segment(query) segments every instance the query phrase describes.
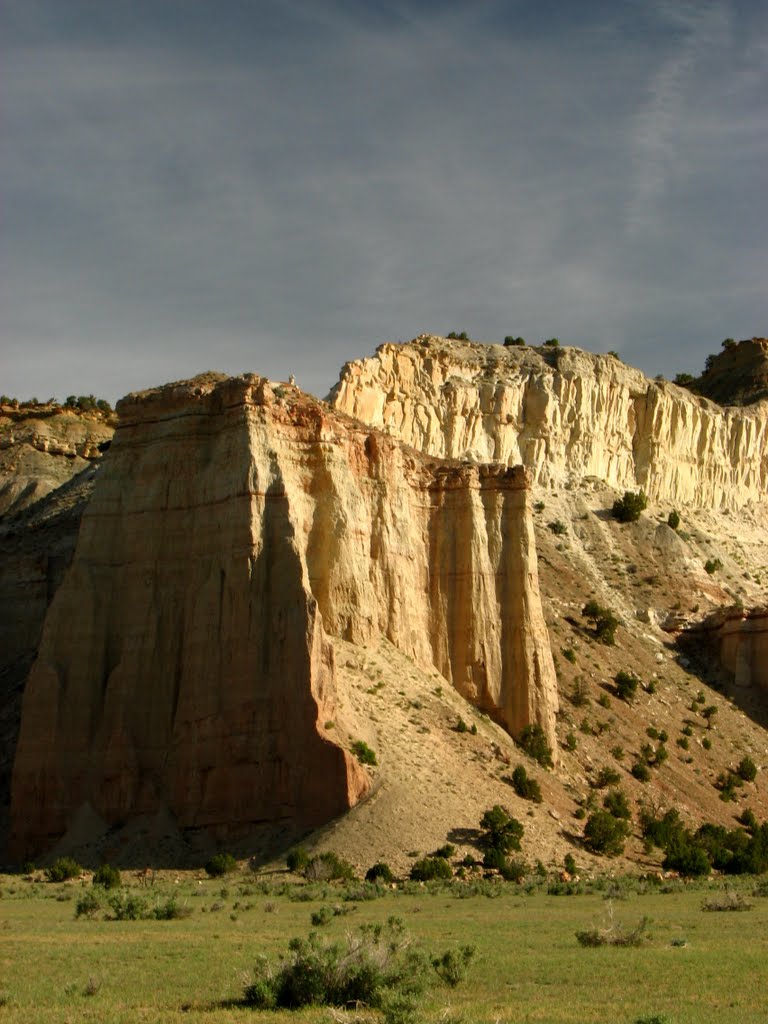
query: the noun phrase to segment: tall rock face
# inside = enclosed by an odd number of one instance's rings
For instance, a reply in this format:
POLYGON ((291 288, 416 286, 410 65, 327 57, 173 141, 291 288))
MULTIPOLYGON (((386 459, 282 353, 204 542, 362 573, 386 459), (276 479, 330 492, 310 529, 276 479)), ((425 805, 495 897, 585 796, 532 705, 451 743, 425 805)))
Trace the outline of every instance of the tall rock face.
POLYGON ((643 489, 654 500, 720 509, 737 509, 765 501, 768 490, 768 401, 743 408, 724 408, 667 382, 652 380, 609 355, 592 355, 576 349, 535 349, 456 342, 424 335, 409 344, 384 344, 373 357, 346 364, 329 399, 336 408, 389 432, 414 447, 437 456, 526 465, 537 483, 558 487, 585 476, 595 476, 620 489, 643 489))
POLYGON ((48 606, 61 583, 74 554, 82 511, 91 495, 99 463, 94 462, 71 480, 18 512, 0 515, 0 851, 6 846, 8 823, 10 782, 19 729, 24 685, 37 652, 48 606))
POLYGON ((74 560, 48 611, 37 659, 27 682, 12 785, 11 849, 20 858, 50 845, 86 807, 111 826, 135 815, 170 811, 181 828, 204 828, 222 838, 241 833, 256 822, 316 825, 347 809, 368 791, 369 778, 347 750, 342 730, 322 728, 335 714, 335 668, 329 634, 362 644, 384 635, 417 662, 436 670, 514 733, 537 721, 555 746, 556 681, 540 600, 525 470, 444 462, 425 457, 288 387, 277 388, 250 374, 233 380, 210 375, 123 399, 117 433, 83 518, 74 560))
POLYGON ((702 651, 708 652, 733 680, 737 686, 756 687, 768 692, 768 606, 746 609, 735 606, 720 609, 689 628, 681 638, 682 644, 701 656, 702 651))

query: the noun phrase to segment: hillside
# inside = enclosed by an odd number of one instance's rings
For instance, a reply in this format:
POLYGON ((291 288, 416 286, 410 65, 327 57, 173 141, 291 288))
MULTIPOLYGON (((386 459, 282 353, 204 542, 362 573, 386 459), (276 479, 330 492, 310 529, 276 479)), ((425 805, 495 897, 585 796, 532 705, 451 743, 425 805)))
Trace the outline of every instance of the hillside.
MULTIPOLYGON (((331 397, 337 412, 284 384, 246 383, 270 399, 242 403, 243 384, 217 377, 134 396, 120 408, 126 442, 112 446, 101 470, 114 467, 80 532, 90 539, 46 629, 58 658, 69 647, 68 630, 93 633, 83 609, 103 606, 96 589, 83 606, 83 571, 102 579, 105 564, 126 562, 100 525, 118 512, 142 517, 142 552, 132 574, 145 579, 149 563, 170 550, 178 593, 197 594, 184 620, 205 624, 201 601, 221 559, 216 532, 194 503, 213 508, 223 495, 282 495, 298 548, 302 587, 283 594, 309 594, 316 604, 324 673, 314 717, 325 740, 346 749, 359 738, 376 751, 378 765, 357 770, 360 802, 306 837, 309 845, 346 854, 363 868, 381 857, 405 871, 415 850, 426 852, 449 839, 468 852, 482 811, 499 801, 525 823, 524 855, 557 867, 570 850, 585 867, 607 866, 579 846, 585 807, 600 805, 611 770, 630 799, 636 826, 623 863, 658 865, 658 855, 644 853, 636 822, 640 806, 677 807, 690 824, 713 820, 731 826, 745 806, 768 817, 768 703, 739 638, 739 686, 724 646, 678 649, 679 630, 721 608, 764 606, 766 572, 765 405, 726 410, 674 386, 650 381, 610 356, 473 346, 432 338, 381 349, 376 357, 347 367, 331 397), (492 620, 482 588, 457 598, 463 552, 471 552, 470 575, 476 582, 489 577, 482 559, 495 559, 525 521, 516 511, 496 540, 494 510, 505 493, 501 465, 523 459, 534 481, 524 499, 538 566, 527 556, 554 657, 558 694, 551 700, 558 766, 546 772, 516 746, 483 678, 496 678, 488 657, 492 620), (143 420, 201 464, 195 475, 180 462, 140 470, 138 453, 148 449, 137 433, 143 420), (617 495, 646 485, 652 500, 638 522, 620 524, 609 513, 617 495), (185 585, 188 556, 172 550, 185 535, 206 537, 207 576, 185 585), (581 609, 593 599, 619 618, 615 646, 600 643, 581 609), (726 803, 714 784, 748 755, 761 770, 726 803), (540 782, 545 801, 535 805, 516 796, 508 780, 519 762, 540 782), (614 678, 621 670, 636 674, 642 684, 630 702, 617 698, 614 678), (249 418, 272 431, 245 452, 237 438, 249 418), (150 513, 168 524, 186 508, 186 525, 155 535, 150 513), (421 595, 435 571, 443 573, 432 612, 421 595), (209 409, 194 428, 188 411, 196 403, 209 409), (646 782, 630 772, 638 761, 651 762, 646 782), (232 424, 211 448, 215 419, 232 424), (666 524, 673 508, 682 518, 677 531, 666 524), (475 463, 498 466, 483 477, 475 463), (477 730, 456 731, 460 718, 477 730), (235 484, 241 466, 248 484, 235 484)), ((195 862, 219 840, 243 855, 278 856, 309 827, 292 812, 237 833, 171 814, 130 782, 129 759, 110 763, 116 793, 140 792, 145 805, 117 829, 88 810, 71 819, 63 849, 140 861, 195 862)), ((45 505, 47 526, 79 516, 64 490, 37 504, 0 537, 8 552, 45 548, 39 516, 45 505)), ((166 657, 180 681, 199 652, 179 655, 162 638, 151 647, 152 671, 163 675, 166 657)), ((210 654, 233 633, 209 623, 187 651, 209 648, 204 675, 212 697, 217 692, 210 654)), ((124 758, 137 731, 111 701, 106 719, 124 758)), ((137 663, 116 689, 126 701, 142 677, 137 663)), ((263 641, 285 628, 273 618, 263 641)), ((239 791, 230 779, 209 792, 239 791)), ((79 641, 63 659, 77 664, 79 641)), ((151 594, 168 590, 158 573, 151 594)), ((313 763, 302 741, 300 752, 311 772, 313 763)), ((523 608, 512 617, 522 627, 527 614, 523 608)), ((115 578, 112 593, 129 593, 115 578)), ((240 530, 228 512, 226 530, 240 530)))
POLYGON ((71 479, 99 458, 113 436, 115 421, 113 415, 95 409, 87 412, 54 404, 30 404, 9 403, 0 405, 0 514, 21 511, 71 479))

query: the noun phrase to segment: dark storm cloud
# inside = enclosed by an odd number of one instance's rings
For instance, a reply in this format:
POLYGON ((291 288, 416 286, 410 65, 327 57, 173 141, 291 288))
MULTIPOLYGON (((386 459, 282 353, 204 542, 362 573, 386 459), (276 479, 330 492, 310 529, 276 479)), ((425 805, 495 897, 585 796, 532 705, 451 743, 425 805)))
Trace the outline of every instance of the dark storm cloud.
POLYGON ((698 369, 722 337, 766 332, 764 299, 767 21, 761 5, 744 3, 382 3, 260 2, 12 0, 4 5, 1 117, 3 391, 23 396, 91 391, 108 396, 212 368, 297 376, 301 385, 323 394, 345 359, 367 353, 380 341, 457 328, 488 341, 518 332, 533 341, 551 336, 599 350, 614 349, 651 373, 698 369))

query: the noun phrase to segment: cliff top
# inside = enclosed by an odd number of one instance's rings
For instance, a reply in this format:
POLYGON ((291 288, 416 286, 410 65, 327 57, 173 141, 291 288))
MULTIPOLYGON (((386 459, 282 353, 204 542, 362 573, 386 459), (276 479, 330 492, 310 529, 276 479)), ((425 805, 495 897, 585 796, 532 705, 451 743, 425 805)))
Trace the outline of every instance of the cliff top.
MULTIPOLYGON (((696 404, 704 406, 711 402, 722 407, 751 405, 768 397, 768 339, 754 338, 737 343, 729 340, 723 343, 723 352, 707 359, 707 370, 698 378, 682 373, 672 382, 661 377, 649 378, 640 370, 627 364, 614 352, 594 353, 577 347, 551 343, 539 345, 486 343, 423 333, 409 342, 388 342, 377 347, 376 356, 393 352, 411 352, 426 363, 430 360, 451 364, 448 378, 489 380, 508 383, 523 374, 542 373, 548 375, 585 376, 620 382, 634 395, 643 395, 653 386, 689 397, 696 404)), ((366 360, 352 360, 342 368, 339 380, 327 398, 332 401, 352 369, 366 360)))
POLYGON ((768 338, 744 339, 737 343, 731 339, 726 340, 720 353, 708 358, 704 374, 690 385, 694 391, 723 405, 749 405, 768 398, 768 338))

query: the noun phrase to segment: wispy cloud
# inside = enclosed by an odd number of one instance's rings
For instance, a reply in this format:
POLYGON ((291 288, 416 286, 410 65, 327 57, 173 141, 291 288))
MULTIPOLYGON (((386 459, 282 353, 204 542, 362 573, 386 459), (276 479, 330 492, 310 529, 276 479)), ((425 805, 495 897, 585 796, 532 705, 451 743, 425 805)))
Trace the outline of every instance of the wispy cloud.
POLYGON ((0 157, 3 214, 2 297, 3 391, 118 393, 211 368, 296 376, 309 390, 327 391, 341 363, 388 339, 456 328, 488 341, 512 333, 614 349, 651 372, 675 372, 687 346, 692 369, 719 337, 759 331, 758 257, 765 254, 759 212, 766 202, 759 172, 765 165, 765 17, 727 5, 463 2, 368 4, 276 0, 259 5, 163 0, 145 7, 114 0, 104 18, 93 4, 47 0, 8 0, 0 89, 5 141, 0 157))
POLYGON ((690 173, 691 160, 687 147, 687 121, 695 102, 700 81, 717 62, 720 55, 729 49, 729 10, 724 4, 692 2, 658 3, 657 12, 670 36, 664 43, 665 54, 658 69, 651 75, 647 90, 647 100, 633 120, 632 154, 633 190, 625 213, 630 234, 651 229, 657 224, 658 201, 664 197, 669 179, 690 173))

